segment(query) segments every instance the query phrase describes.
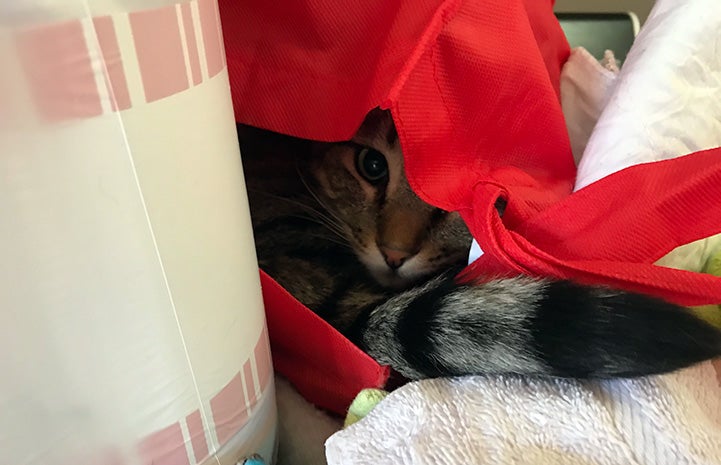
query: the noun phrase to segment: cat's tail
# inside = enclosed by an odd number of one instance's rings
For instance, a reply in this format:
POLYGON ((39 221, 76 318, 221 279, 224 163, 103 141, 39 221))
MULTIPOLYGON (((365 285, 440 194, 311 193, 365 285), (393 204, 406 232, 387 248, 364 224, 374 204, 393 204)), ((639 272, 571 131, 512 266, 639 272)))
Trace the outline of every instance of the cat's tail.
POLYGON ((411 379, 471 374, 512 373, 582 378, 634 377, 672 371, 721 355, 721 332, 684 308, 653 297, 560 281, 547 281, 521 277, 493 281, 479 285, 457 285, 451 277, 442 277, 394 297, 366 314, 357 327, 356 339, 370 355, 411 379))

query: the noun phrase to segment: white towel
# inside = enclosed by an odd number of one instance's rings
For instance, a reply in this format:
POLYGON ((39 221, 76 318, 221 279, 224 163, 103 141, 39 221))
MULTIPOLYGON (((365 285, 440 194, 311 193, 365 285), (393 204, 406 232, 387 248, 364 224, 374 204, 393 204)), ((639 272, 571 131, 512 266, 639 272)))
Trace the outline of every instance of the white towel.
POLYGON ((633 465, 649 464, 670 465, 716 465, 721 463, 721 391, 717 372, 710 362, 670 375, 644 379, 587 383, 560 380, 554 381, 514 377, 440 379, 411 383, 392 393, 364 419, 337 433, 326 442, 328 463, 335 465, 511 464, 556 465, 633 465))
MULTIPOLYGON (((641 379, 588 382, 512 377, 472 377, 431 380, 408 384, 387 397, 367 417, 330 437, 325 446, 329 465, 513 464, 554 465, 721 465, 721 360, 662 376, 641 379)), ((717 0, 659 0, 626 60, 617 82, 597 65, 589 67, 581 52, 573 54, 567 66, 579 66, 564 71, 566 92, 575 88, 588 93, 583 100, 606 106, 594 128, 580 164, 577 189, 631 164, 685 155, 694 151, 721 145, 721 6, 717 0), (584 89, 580 82, 594 84, 584 89)), ((721 248, 721 240, 718 236, 681 248, 664 258, 664 265, 698 270, 710 252, 721 248)), ((581 150, 600 108, 591 105, 585 110, 577 106, 573 110, 590 117, 575 128, 569 125, 576 153, 581 150)))

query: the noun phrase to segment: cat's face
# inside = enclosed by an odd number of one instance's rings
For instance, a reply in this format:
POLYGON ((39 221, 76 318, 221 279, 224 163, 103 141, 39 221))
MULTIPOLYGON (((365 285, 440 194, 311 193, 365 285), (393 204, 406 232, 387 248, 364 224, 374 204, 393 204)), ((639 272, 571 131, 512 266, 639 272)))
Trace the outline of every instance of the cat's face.
POLYGON ((459 215, 437 209, 422 201, 410 188, 403 169, 403 157, 397 135, 389 114, 374 110, 366 119, 363 125, 350 143, 320 145, 307 165, 310 188, 332 217, 345 239, 378 282, 386 287, 403 288, 422 278, 466 261, 472 237, 459 215))

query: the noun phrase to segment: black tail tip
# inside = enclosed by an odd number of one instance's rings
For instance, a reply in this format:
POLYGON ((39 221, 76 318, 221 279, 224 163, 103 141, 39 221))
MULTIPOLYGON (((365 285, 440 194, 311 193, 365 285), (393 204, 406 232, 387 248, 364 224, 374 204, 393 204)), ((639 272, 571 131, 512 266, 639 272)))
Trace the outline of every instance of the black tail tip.
POLYGON ((600 378, 637 377, 671 372, 721 355, 721 330, 701 318, 688 309, 650 296, 579 285, 567 282, 557 282, 550 285, 534 322, 534 336, 541 356, 557 376, 580 378, 600 378))

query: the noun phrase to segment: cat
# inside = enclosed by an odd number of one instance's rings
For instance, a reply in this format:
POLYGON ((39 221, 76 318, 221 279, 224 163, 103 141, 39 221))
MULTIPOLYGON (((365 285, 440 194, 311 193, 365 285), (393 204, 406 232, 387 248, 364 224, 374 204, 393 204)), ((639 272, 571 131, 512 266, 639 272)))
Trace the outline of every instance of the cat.
MULTIPOLYGON (((636 377, 673 371, 721 354, 721 333, 686 309, 653 297, 572 282, 524 277, 497 279, 479 285, 459 285, 453 277, 466 263, 472 238, 460 215, 427 205, 413 192, 404 173, 402 152, 390 113, 377 109, 370 112, 351 141, 325 143, 302 140, 239 125, 239 136, 248 189, 259 266, 297 298, 380 363, 386 364, 408 379, 476 374, 515 374, 578 378, 636 377)), ((496 207, 502 216, 503 204, 496 207)))

